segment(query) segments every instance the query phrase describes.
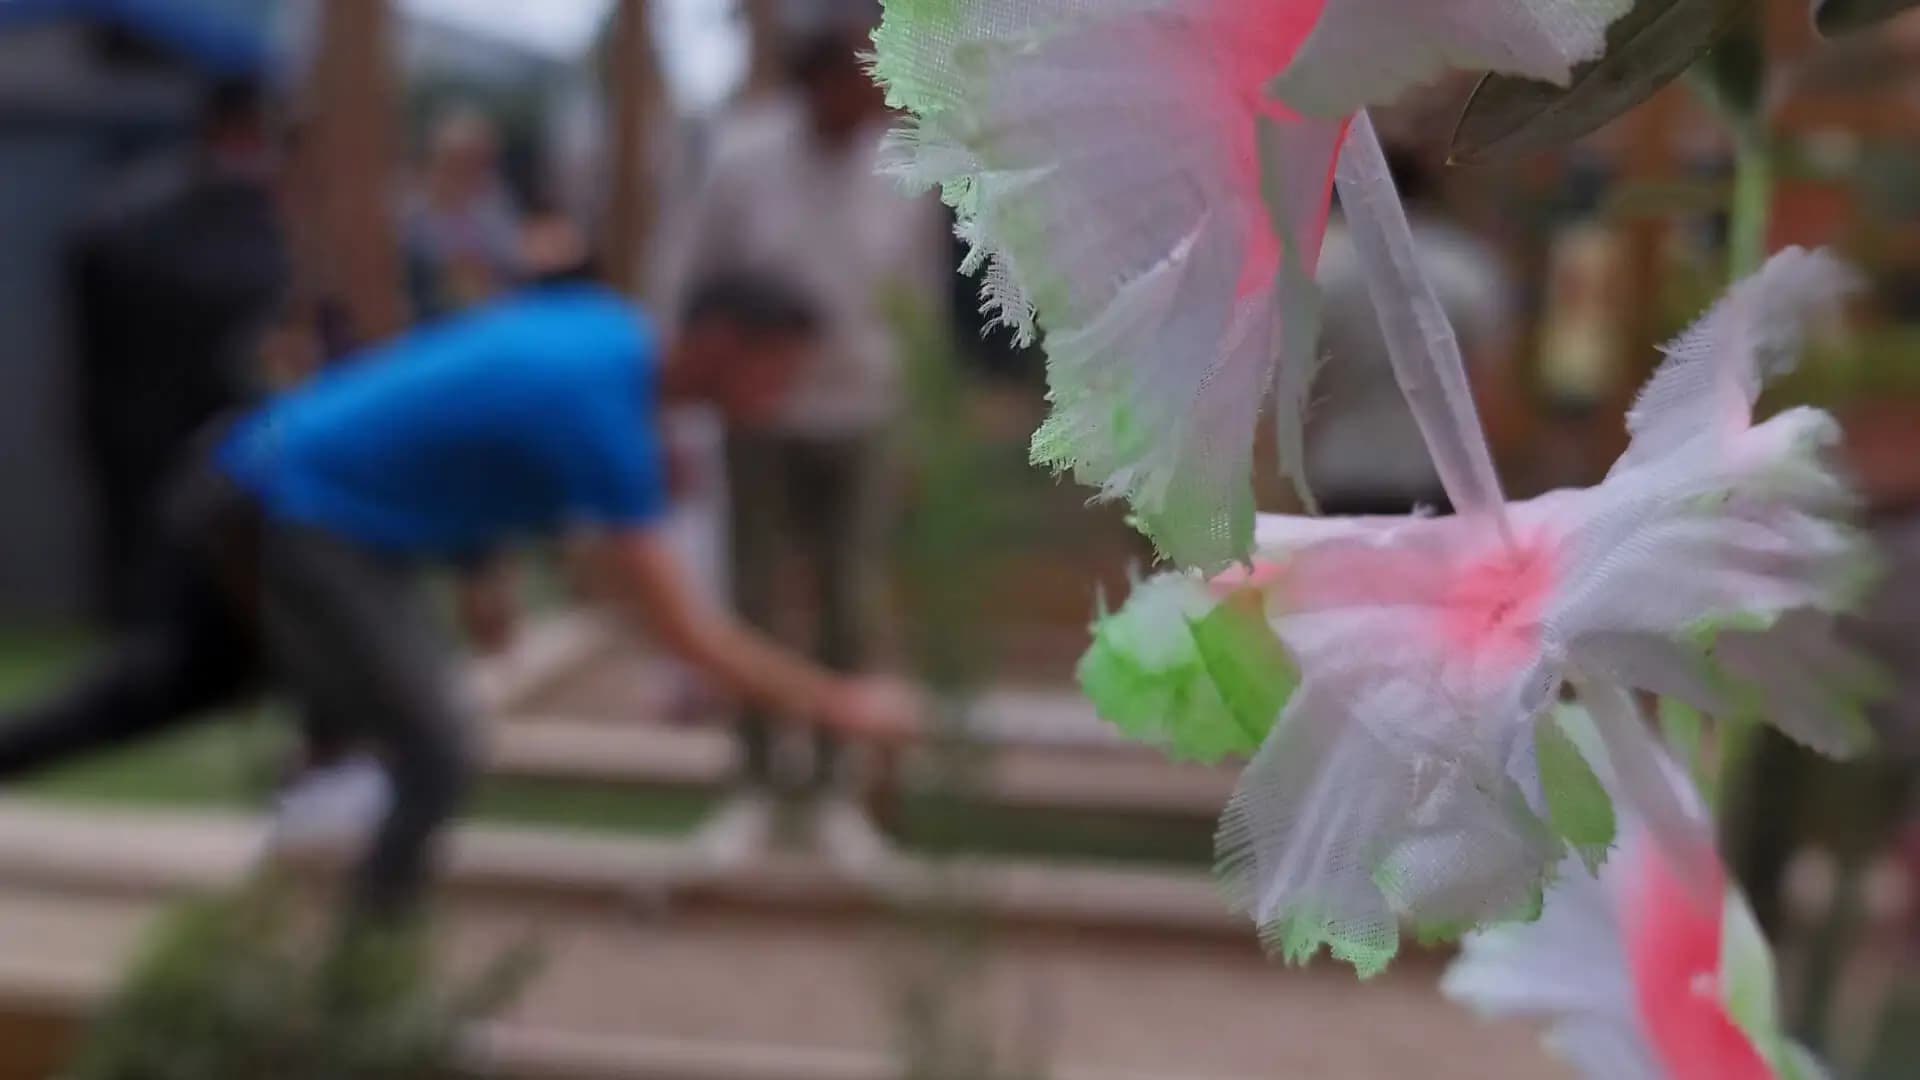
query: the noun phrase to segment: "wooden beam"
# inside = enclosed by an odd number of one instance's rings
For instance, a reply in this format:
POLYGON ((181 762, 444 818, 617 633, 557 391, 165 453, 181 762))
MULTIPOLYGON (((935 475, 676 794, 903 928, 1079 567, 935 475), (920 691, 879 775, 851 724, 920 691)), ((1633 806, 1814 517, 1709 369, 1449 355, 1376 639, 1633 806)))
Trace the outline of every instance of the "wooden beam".
POLYGON ((783 33, 779 16, 780 0, 740 0, 750 36, 749 69, 743 96, 749 99, 768 95, 778 91, 784 82, 785 65, 783 33))
POLYGON ((321 7, 320 45, 308 91, 314 168, 329 270, 323 285, 344 307, 356 342, 376 341, 402 331, 407 321, 401 264, 392 212, 393 159, 397 147, 398 91, 392 60, 390 14, 386 0, 330 0, 321 7))
POLYGON ((648 0, 619 0, 614 21, 608 65, 612 119, 613 173, 606 234, 607 265, 612 283, 624 293, 637 296, 644 283, 645 255, 657 203, 658 187, 652 152, 664 99, 663 86, 652 38, 648 0))
MULTIPOLYGON (((1626 431, 1620 420, 1657 361, 1666 251, 1672 223, 1662 215, 1639 215, 1621 226, 1623 273, 1620 352, 1610 386, 1612 401, 1587 421, 1587 467, 1591 475, 1601 475, 1626 447, 1626 431)), ((1619 121, 1621 181, 1635 186, 1656 185, 1676 175, 1676 142, 1691 90, 1675 83, 1619 121)))

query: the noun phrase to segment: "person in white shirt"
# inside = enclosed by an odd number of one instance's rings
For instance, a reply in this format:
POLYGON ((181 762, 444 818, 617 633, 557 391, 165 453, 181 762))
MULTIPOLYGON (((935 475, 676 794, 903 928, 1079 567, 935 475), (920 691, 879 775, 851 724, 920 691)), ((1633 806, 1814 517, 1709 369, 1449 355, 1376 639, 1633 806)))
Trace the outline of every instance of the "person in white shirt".
MULTIPOLYGON (((890 117, 860 58, 869 26, 842 17, 793 36, 790 92, 741 110, 718 132, 710 175, 677 247, 683 254, 676 280, 693 281, 729 269, 782 279, 824 314, 824 330, 780 416, 762 427, 729 430, 727 450, 731 513, 732 583, 739 611, 771 630, 777 577, 789 544, 805 556, 819 618, 812 637, 817 659, 839 671, 863 666, 880 616, 890 498, 886 440, 902 405, 903 373, 887 311, 899 289, 931 307, 945 298, 949 226, 943 209, 933 199, 911 197, 877 167, 890 117)), ((804 776, 780 775, 784 761, 765 716, 752 711, 742 719, 744 790, 711 821, 701 837, 718 862, 739 862, 768 844, 774 831, 777 787, 809 801, 815 840, 841 863, 869 869, 887 853, 882 837, 841 785, 841 748, 828 736, 815 739, 804 776)))
POLYGON ((523 279, 521 219, 500 169, 500 139, 493 122, 480 112, 464 108, 444 116, 433 129, 420 183, 403 204, 402 236, 410 299, 417 322, 438 321, 516 288, 523 279))
MULTIPOLYGON (((1318 272, 1324 303, 1319 353, 1328 359, 1315 384, 1307 431, 1308 484, 1327 514, 1404 514, 1417 506, 1436 511, 1448 510, 1446 497, 1426 446, 1395 378, 1382 331, 1345 227, 1337 218, 1326 236, 1318 272)), ((1407 205, 1421 265, 1457 335, 1478 396, 1505 373, 1513 323, 1511 282, 1495 251, 1477 237, 1447 220, 1432 201, 1431 178, 1422 159, 1410 149, 1389 147, 1390 163, 1407 205)))

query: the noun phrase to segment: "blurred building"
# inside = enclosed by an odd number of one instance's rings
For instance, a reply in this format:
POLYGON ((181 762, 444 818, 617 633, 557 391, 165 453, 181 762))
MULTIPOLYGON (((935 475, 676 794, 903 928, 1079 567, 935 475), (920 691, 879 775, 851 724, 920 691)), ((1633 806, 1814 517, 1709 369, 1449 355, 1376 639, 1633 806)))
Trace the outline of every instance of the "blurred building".
POLYGON ((76 617, 89 599, 90 508, 78 454, 62 279, 62 256, 71 226, 108 179, 131 160, 185 146, 200 91, 215 78, 267 72, 271 54, 262 5, 245 0, 10 0, 0 6, 0 233, 7 240, 0 265, 0 442, 0 619, 76 617))

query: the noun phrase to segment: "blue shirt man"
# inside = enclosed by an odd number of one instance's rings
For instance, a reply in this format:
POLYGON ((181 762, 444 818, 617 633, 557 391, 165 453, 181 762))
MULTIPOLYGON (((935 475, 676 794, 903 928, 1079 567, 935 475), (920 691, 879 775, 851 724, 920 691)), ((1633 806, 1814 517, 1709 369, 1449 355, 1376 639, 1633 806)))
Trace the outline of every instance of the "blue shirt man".
POLYGON ((312 526, 397 554, 458 560, 484 554, 503 544, 584 526, 614 531, 653 525, 668 506, 663 451, 655 426, 660 357, 653 330, 620 296, 594 285, 537 288, 465 318, 415 333, 344 365, 239 422, 218 451, 219 467, 276 519, 312 526))
POLYGON ((0 780, 168 730, 270 683, 290 695, 308 719, 309 733, 366 745, 380 756, 392 797, 361 868, 355 910, 378 917, 411 910, 428 876, 435 835, 456 807, 466 779, 465 710, 433 619, 412 584, 418 562, 471 560, 518 539, 582 527, 608 602, 722 687, 805 722, 883 738, 907 734, 913 727, 914 695, 893 681, 838 676, 786 652, 700 598, 657 525, 667 500, 655 411, 657 397, 699 398, 748 423, 778 407, 794 362, 814 325, 810 312, 775 285, 745 280, 716 282, 697 294, 670 349, 659 349, 649 324, 612 292, 581 283, 546 285, 375 349, 238 420, 177 495, 178 594, 64 693, 0 718, 0 780))

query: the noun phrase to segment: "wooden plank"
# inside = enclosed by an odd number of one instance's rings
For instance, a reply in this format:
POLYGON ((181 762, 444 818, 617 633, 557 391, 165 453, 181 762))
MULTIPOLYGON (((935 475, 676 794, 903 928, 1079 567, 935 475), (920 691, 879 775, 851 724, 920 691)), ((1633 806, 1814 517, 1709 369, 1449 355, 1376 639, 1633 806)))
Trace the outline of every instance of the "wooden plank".
MULTIPOLYGON (((489 737, 488 771, 498 776, 636 786, 722 788, 737 776, 737 744, 732 730, 722 725, 679 727, 523 717, 496 723, 489 737)), ((985 803, 1023 809, 1069 811, 1119 815, 1213 818, 1224 808, 1237 779, 1237 768, 1173 763, 1146 749, 1093 754, 1081 749, 1016 744, 999 746, 984 769, 972 795, 985 803)), ((930 776, 936 764, 924 751, 909 754, 903 766, 910 787, 930 776)))
MULTIPOLYGON (((602 836, 569 831, 465 825, 453 829, 445 876, 446 887, 461 897, 486 896, 563 908, 626 906, 647 910, 687 907, 836 913, 890 910, 947 889, 952 880, 964 881, 979 899, 983 914, 1010 924, 1185 936, 1245 938, 1243 920, 1223 908, 1207 875, 1186 870, 972 858, 932 866, 903 859, 885 873, 850 878, 816 855, 779 853, 739 871, 715 872, 688 845, 665 839, 602 836)), ((64 807, 0 799, 0 879, 19 886, 112 896, 169 895, 222 888, 240 880, 267 850, 266 823, 244 815, 135 812, 64 807)), ((304 851, 287 860, 294 869, 331 874, 341 867, 345 851, 304 851)))

